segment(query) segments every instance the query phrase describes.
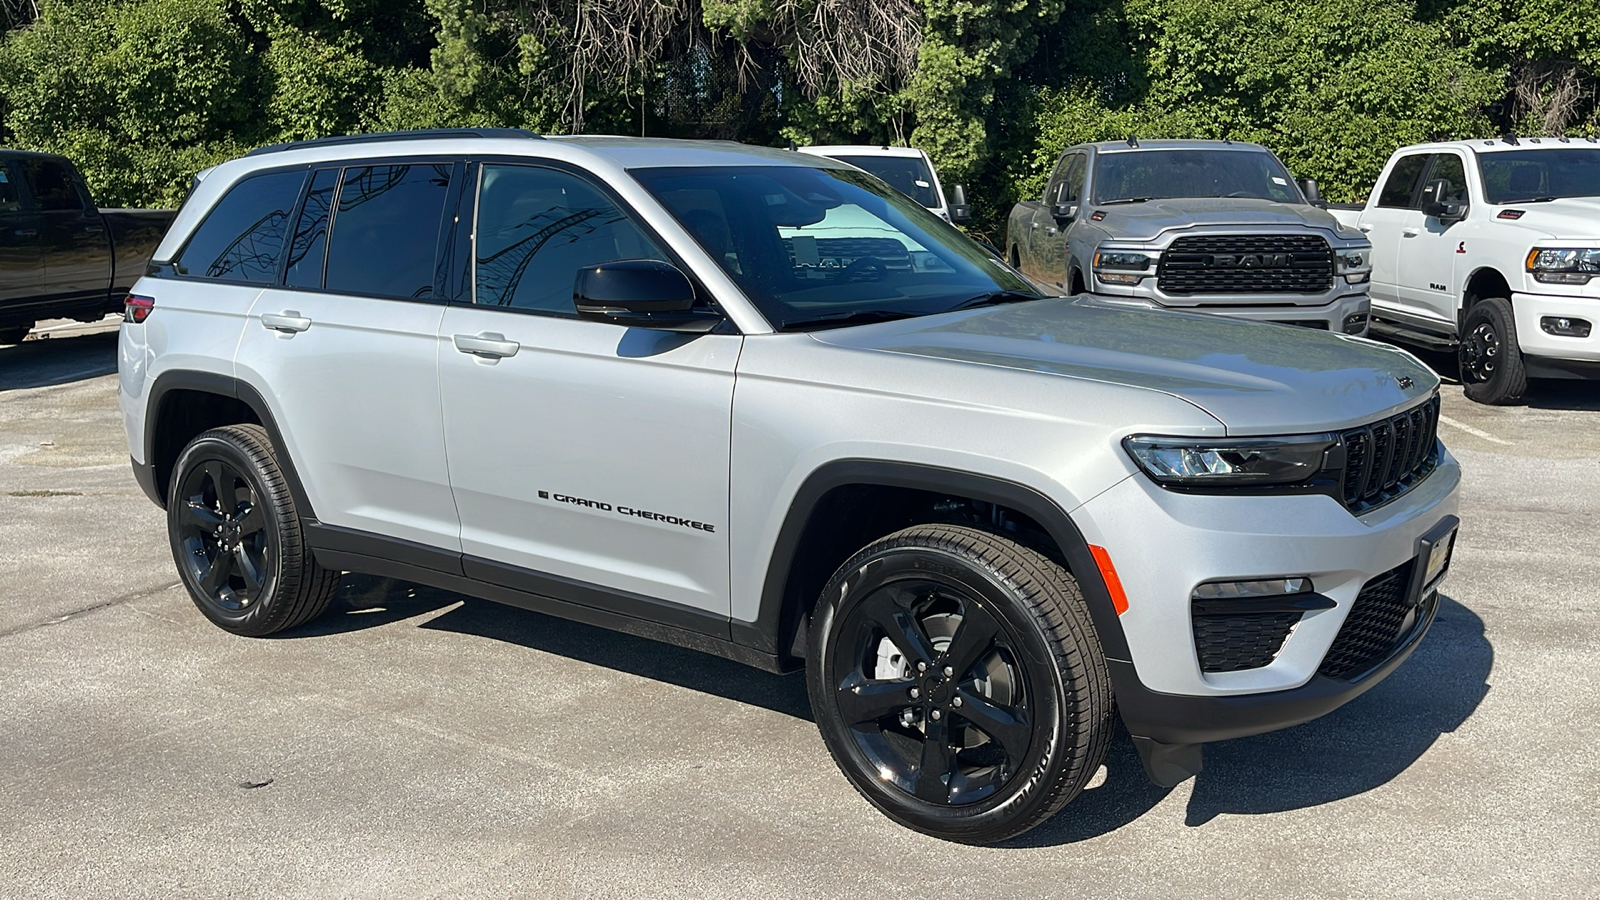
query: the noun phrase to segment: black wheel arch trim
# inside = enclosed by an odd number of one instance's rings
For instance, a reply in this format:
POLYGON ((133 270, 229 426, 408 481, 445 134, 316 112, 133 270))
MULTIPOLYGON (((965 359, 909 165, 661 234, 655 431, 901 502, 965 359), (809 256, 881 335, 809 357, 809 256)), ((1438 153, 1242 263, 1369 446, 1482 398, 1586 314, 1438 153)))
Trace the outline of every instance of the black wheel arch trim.
POLYGON ((144 422, 144 466, 149 469, 148 474, 141 473, 139 464, 135 463, 135 476, 158 506, 165 508, 171 473, 156 471, 156 444, 160 431, 160 418, 167 395, 173 391, 185 390, 222 396, 236 400, 249 407, 270 438, 278 456, 278 462, 301 519, 315 519, 315 513, 277 426, 270 407, 263 395, 247 382, 232 376, 196 370, 170 370, 158 375, 149 391, 144 422))
POLYGON ((815 598, 786 598, 791 565, 817 505, 831 490, 853 484, 914 489, 942 493, 999 505, 1024 513, 1044 528, 1063 554, 1086 599, 1102 650, 1107 659, 1131 660, 1123 631, 1104 581, 1082 535, 1068 514, 1047 496, 1032 487, 999 478, 922 464, 863 459, 842 459, 826 463, 812 472, 794 495, 768 562, 756 622, 732 621, 732 639, 764 654, 782 657, 790 652, 793 635, 808 620, 815 598))

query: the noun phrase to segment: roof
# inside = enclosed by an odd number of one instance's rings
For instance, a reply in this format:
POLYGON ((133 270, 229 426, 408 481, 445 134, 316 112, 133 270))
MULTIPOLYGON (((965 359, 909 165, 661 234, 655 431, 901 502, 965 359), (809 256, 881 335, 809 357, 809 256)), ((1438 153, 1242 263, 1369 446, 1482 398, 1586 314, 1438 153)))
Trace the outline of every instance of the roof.
POLYGON ((1098 142, 1076 146, 1090 146, 1100 153, 1134 152, 1148 150, 1213 150, 1259 152, 1267 152, 1267 148, 1261 145, 1249 142, 1214 140, 1172 140, 1158 139, 1146 140, 1134 138, 1135 143, 1131 143, 1127 140, 1098 142))
POLYGON ((880 145, 813 145, 798 148, 799 152, 817 156, 833 157, 848 156, 867 156, 913 158, 920 158, 926 155, 921 149, 910 147, 899 147, 880 145))
POLYGON ((1504 136, 1500 138, 1434 142, 1400 147, 1396 152, 1434 151, 1450 149, 1487 153, 1581 147, 1600 148, 1600 143, 1593 137, 1526 137, 1504 136))

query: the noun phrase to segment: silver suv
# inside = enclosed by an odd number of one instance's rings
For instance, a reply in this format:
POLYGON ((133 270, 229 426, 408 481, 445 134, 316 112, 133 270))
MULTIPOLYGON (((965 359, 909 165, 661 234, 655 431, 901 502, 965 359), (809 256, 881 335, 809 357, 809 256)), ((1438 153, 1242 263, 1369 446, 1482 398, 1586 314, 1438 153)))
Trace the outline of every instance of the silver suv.
POLYGON ((994 842, 1035 826, 1077 795, 1098 769, 1119 715, 1156 781, 1172 785, 1200 769, 1200 744, 1290 726, 1330 711, 1379 682, 1411 653, 1433 619, 1455 532, 1460 468, 1435 437, 1438 380, 1409 354, 1361 339, 1198 315, 1134 311, 1035 295, 1028 282, 932 213, 862 172, 827 159, 729 144, 471 131, 331 139, 267 148, 204 174, 129 300, 120 340, 120 391, 135 475, 166 513, 176 565, 200 612, 231 633, 265 636, 321 615, 343 570, 390 576, 658 639, 782 673, 804 667, 816 720, 839 767, 866 799, 901 824, 957 842, 994 842))

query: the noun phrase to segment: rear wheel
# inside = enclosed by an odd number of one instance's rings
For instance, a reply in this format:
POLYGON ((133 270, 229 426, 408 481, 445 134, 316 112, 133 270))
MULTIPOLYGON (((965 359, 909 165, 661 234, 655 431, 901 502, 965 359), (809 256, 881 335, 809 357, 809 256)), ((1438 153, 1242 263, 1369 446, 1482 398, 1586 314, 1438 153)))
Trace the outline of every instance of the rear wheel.
POLYGON ((340 575, 320 567, 303 541, 299 516, 269 438, 259 425, 234 425, 203 432, 185 448, 174 467, 168 499, 169 538, 179 573, 196 606, 212 622, 231 633, 261 637, 303 624, 324 613, 331 601, 340 575))
POLYGON ((808 688, 819 728, 832 756, 859 793, 891 818, 918 831, 958 842, 987 843, 1018 835, 1045 820, 1078 794, 1102 762, 1111 730, 1111 696, 1105 663, 1077 585, 1066 571, 1041 555, 995 535, 965 527, 936 525, 908 528, 868 546, 841 567, 824 590, 809 635, 808 688))
POLYGON ((1458 352, 1460 375, 1465 394, 1468 398, 1481 403, 1499 405, 1512 403, 1520 399, 1526 390, 1527 376, 1518 342, 1514 316, 1510 302, 1503 298, 1492 297, 1481 300, 1469 308, 1464 323, 1463 336, 1458 352))

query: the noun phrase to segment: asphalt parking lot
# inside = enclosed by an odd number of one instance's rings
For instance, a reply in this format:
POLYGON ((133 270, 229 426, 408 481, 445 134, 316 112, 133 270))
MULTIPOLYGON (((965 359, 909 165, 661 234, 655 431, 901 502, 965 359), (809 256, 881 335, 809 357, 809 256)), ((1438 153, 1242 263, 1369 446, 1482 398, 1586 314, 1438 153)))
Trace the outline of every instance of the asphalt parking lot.
POLYGON ((812 724, 801 678, 768 675, 708 656, 394 581, 348 577, 331 616, 274 640, 237 639, 206 623, 177 584, 161 514, 134 485, 115 399, 115 333, 111 326, 66 326, 0 354, 0 897, 961 897, 1594 897, 1600 894, 1600 615, 1600 383, 1540 383, 1522 407, 1482 408, 1445 387, 1443 438, 1465 467, 1464 523, 1440 618, 1419 652, 1389 680, 1337 713, 1288 731, 1209 746, 1205 773, 1169 792, 1148 784, 1126 739, 1115 743, 1104 779, 1048 824, 1006 846, 978 848, 947 844, 895 826, 860 800, 832 764, 812 724))

